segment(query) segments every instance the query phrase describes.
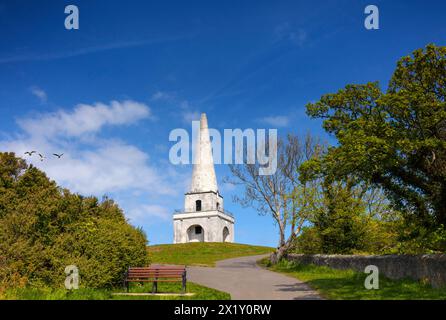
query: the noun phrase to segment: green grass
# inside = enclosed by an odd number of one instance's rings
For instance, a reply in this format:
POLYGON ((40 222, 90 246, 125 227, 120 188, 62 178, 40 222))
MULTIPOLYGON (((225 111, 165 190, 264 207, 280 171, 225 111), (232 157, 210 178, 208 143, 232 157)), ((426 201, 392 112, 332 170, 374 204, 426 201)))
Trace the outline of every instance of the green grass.
MULTIPOLYGON (((193 283, 188 282, 187 287, 187 292, 196 294, 192 296, 135 296, 113 295, 113 293, 124 291, 120 288, 111 290, 103 289, 83 289, 68 291, 64 289, 34 288, 10 289, 0 294, 0 299, 25 300, 141 300, 159 300, 163 299, 174 300, 227 300, 231 298, 229 294, 193 283)), ((269 247, 245 245, 246 244, 222 243, 189 243, 185 244, 165 245, 148 246, 148 253, 152 263, 189 265, 214 266, 216 261, 243 256, 256 255, 271 253, 274 249, 269 247)), ((158 288, 158 292, 163 293, 181 293, 181 283, 159 283, 158 288)), ((135 284, 131 284, 130 292, 146 292, 150 293, 152 289, 152 283, 143 285, 135 284)))
POLYGON ((364 280, 368 274, 352 271, 354 270, 338 270, 323 266, 307 265, 297 264, 286 261, 282 261, 275 265, 271 266, 266 258, 258 263, 270 270, 286 274, 292 276, 305 282, 318 291, 323 297, 328 299, 357 300, 367 299, 378 300, 397 300, 446 299, 446 288, 435 289, 428 285, 415 281, 406 279, 397 281, 388 279, 382 276, 379 277, 379 289, 375 290, 367 290, 364 286, 364 280))
MULTIPOLYGON (((230 294, 209 288, 193 283, 187 283, 187 292, 196 293, 192 296, 136 296, 114 295, 111 293, 126 292, 122 289, 116 289, 112 290, 102 289, 81 289, 69 291, 64 289, 38 288, 33 288, 11 289, 6 291, 3 295, 2 299, 19 300, 230 300, 230 294)), ((173 283, 159 283, 158 288, 158 293, 181 293, 181 284, 173 283)), ((131 283, 130 292, 140 292, 150 293, 152 289, 151 284, 140 285, 131 283)))
POLYGON ((152 263, 189 265, 202 266, 215 266, 215 261, 244 256, 257 255, 271 253, 275 249, 270 247, 246 245, 247 244, 223 243, 200 243, 173 244, 156 245, 148 247, 148 253, 152 263))

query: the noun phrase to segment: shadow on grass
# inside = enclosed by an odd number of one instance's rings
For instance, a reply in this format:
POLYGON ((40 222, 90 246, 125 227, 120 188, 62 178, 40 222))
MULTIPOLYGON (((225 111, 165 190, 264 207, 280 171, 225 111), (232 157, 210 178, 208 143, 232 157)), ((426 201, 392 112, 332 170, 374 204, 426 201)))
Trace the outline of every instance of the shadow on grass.
POLYGON ((375 290, 367 290, 364 285, 367 274, 356 272, 352 270, 339 270, 321 266, 296 264, 286 261, 282 261, 276 265, 270 265, 265 259, 259 263, 270 270, 279 272, 290 275, 303 281, 313 288, 319 291, 322 296, 329 299, 358 300, 366 299, 379 300, 403 300, 446 299, 446 288, 433 288, 429 285, 408 279, 396 280, 391 280, 382 276, 379 277, 379 289, 375 290))

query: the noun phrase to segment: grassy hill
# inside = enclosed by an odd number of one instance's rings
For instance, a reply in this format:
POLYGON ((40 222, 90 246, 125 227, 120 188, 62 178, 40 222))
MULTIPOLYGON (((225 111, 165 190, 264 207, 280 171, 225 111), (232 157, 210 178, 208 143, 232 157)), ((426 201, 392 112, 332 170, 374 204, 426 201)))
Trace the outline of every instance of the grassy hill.
POLYGON ((148 246, 148 253, 152 263, 171 264, 193 265, 204 266, 215 266, 215 261, 244 256, 265 254, 273 252, 274 248, 262 246, 255 246, 243 244, 229 243, 197 243, 173 244, 168 244, 148 246))

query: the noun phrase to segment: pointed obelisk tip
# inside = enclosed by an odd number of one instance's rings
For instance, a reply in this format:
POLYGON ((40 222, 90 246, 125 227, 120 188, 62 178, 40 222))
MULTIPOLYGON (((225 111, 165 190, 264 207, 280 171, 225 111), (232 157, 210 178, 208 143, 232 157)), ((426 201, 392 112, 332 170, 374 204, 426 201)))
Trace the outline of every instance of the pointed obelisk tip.
POLYGON ((205 113, 202 112, 200 122, 200 131, 197 140, 198 144, 195 150, 194 160, 195 160, 193 169, 191 187, 191 192, 217 192, 218 189, 213 160, 212 147, 210 140, 207 118, 205 113))
POLYGON ((200 126, 200 128, 208 128, 207 117, 205 113, 201 113, 200 126))

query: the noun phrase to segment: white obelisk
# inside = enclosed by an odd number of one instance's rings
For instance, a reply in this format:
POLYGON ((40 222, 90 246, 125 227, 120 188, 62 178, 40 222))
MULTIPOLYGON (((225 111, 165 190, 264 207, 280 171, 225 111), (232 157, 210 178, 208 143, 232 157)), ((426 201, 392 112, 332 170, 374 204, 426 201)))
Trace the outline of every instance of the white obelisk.
POLYGON ((218 192, 217 182, 216 177, 213 159, 212 150, 206 113, 202 113, 200 121, 200 128, 198 138, 195 147, 194 163, 192 177, 190 192, 204 192, 209 191, 218 192))
POLYGON ((173 217, 174 231, 174 243, 197 242, 234 242, 234 217, 223 209, 223 199, 218 190, 217 182, 212 153, 212 148, 206 114, 202 113, 200 121, 200 128, 195 149, 193 170, 190 191, 185 194, 184 211, 175 213, 173 217))

